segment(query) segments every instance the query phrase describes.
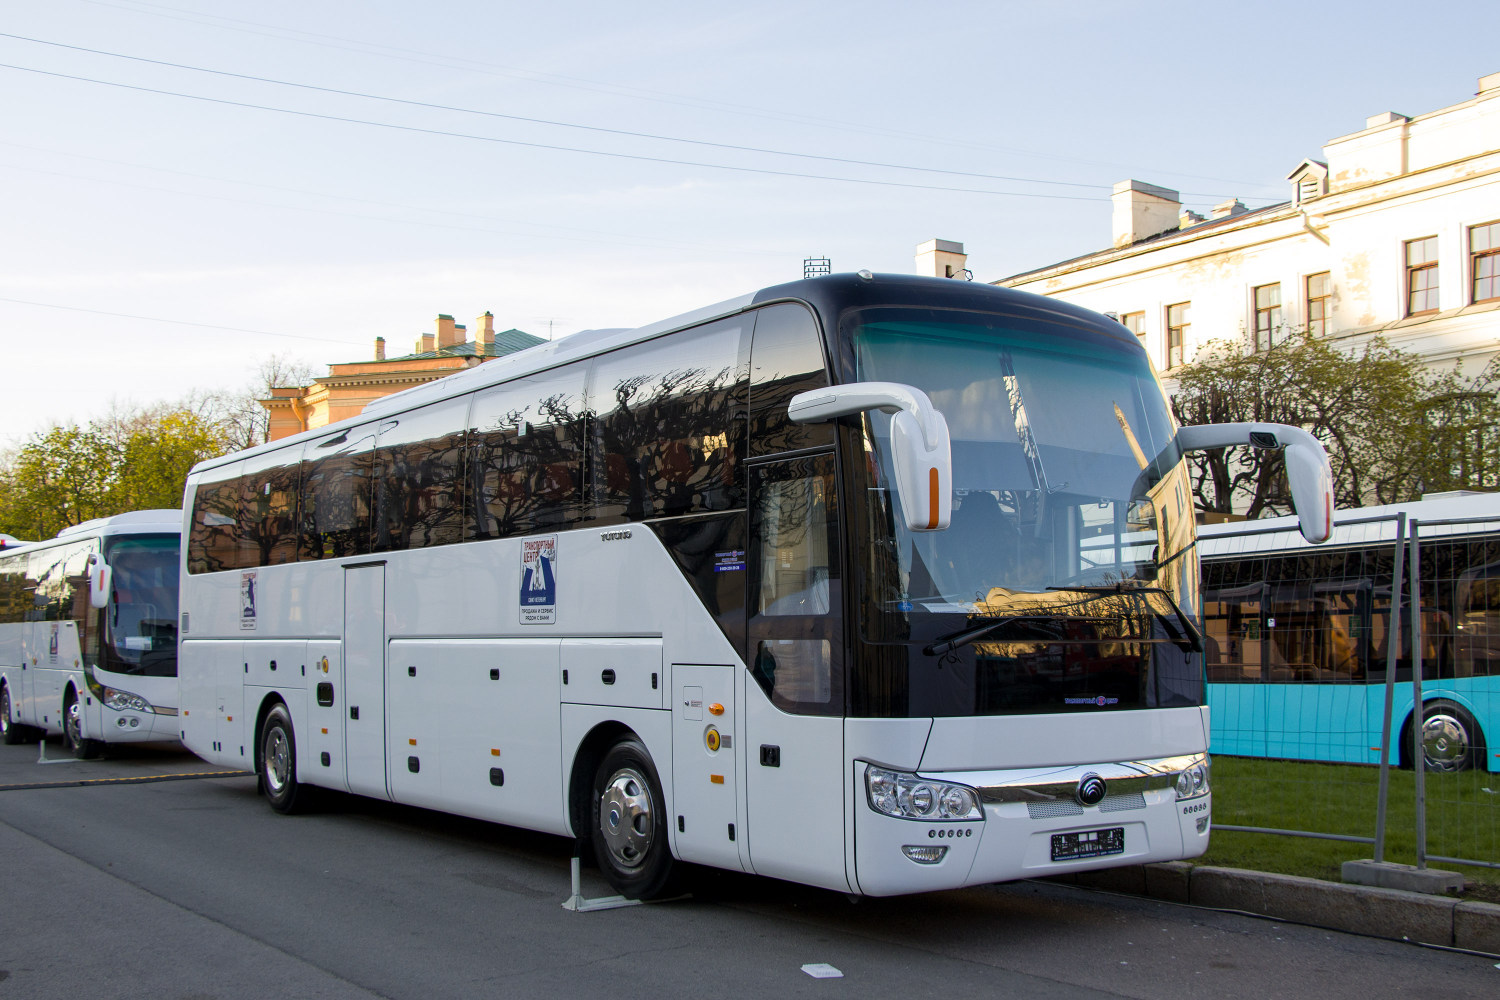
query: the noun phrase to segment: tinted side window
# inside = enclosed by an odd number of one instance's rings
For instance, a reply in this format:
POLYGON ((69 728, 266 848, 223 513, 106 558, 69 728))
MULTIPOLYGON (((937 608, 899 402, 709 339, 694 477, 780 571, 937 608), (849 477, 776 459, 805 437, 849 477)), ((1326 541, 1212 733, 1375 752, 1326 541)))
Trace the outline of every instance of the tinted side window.
POLYGON ((449 544, 462 540, 462 470, 468 397, 424 407, 381 423, 375 475, 374 550, 381 551, 449 544))
POLYGON ((466 539, 486 539, 567 527, 583 519, 584 400, 584 365, 574 364, 476 394, 470 416, 466 539))
POLYGON ((779 303, 756 311, 751 357, 750 412, 750 456, 756 456, 832 444, 835 426, 830 422, 811 424, 794 424, 786 415, 787 404, 794 394, 829 385, 818 326, 808 309, 792 303, 779 303))
POLYGON ((297 550, 297 531, 296 508, 300 483, 300 466, 297 451, 274 453, 245 460, 240 481, 237 565, 241 567, 276 565, 295 561, 297 550))
POLYGON ((300 559, 334 558, 368 553, 371 540, 371 475, 376 426, 368 424, 320 442, 309 444, 304 453, 301 474, 300 559))
POLYGON ((23 554, 18 554, 0 559, 0 624, 21 622, 25 620, 25 611, 31 606, 31 594, 26 590, 27 572, 27 557, 23 554))
POLYGON ((238 526, 240 485, 237 477, 224 481, 198 484, 194 493, 192 526, 189 533, 187 566, 188 572, 194 574, 233 569, 238 565, 238 526))
POLYGON ((741 430, 745 375, 738 362, 744 319, 735 316, 595 358, 589 381, 591 499, 593 517, 606 523, 720 510, 744 506, 741 430))

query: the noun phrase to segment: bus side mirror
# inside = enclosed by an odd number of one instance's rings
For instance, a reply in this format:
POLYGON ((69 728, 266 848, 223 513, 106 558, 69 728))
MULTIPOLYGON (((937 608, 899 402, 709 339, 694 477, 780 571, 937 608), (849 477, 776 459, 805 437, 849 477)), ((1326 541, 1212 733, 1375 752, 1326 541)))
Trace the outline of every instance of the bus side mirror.
POLYGON ((885 382, 867 382, 831 386, 798 394, 789 401, 788 414, 795 423, 821 422, 874 409, 892 414, 891 445, 895 487, 900 497, 907 527, 914 532, 947 529, 951 516, 952 494, 952 466, 950 438, 946 420, 922 390, 905 384, 885 382))
POLYGON ((1284 459, 1294 507, 1298 515, 1300 532, 1307 541, 1315 544, 1327 541, 1331 534, 1334 505, 1331 468, 1325 448, 1308 431, 1288 425, 1261 423, 1227 423, 1186 426, 1179 429, 1178 442, 1183 451, 1205 450, 1234 446, 1246 446, 1265 449, 1284 449, 1284 459))
POLYGON ((112 585, 112 570, 99 553, 91 553, 88 558, 87 573, 90 605, 94 608, 103 608, 107 605, 112 585))

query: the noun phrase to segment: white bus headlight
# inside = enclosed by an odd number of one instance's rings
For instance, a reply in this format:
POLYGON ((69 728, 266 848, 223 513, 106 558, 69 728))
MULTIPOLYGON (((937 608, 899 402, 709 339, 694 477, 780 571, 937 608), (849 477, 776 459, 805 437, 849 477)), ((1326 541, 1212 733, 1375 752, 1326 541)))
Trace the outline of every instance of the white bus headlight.
POLYGON ((872 809, 883 814, 904 819, 954 821, 983 819, 976 791, 968 786, 932 780, 912 773, 896 772, 870 765, 866 772, 867 798, 872 809))
POLYGON ((113 709, 122 711, 127 710, 149 713, 153 711, 151 704, 139 695, 130 692, 104 687, 102 692, 101 699, 106 706, 113 709))
POLYGON ((1210 769, 1209 758, 1205 755, 1178 773, 1175 785, 1177 800, 1182 800, 1194 798, 1207 794, 1210 790, 1210 769))

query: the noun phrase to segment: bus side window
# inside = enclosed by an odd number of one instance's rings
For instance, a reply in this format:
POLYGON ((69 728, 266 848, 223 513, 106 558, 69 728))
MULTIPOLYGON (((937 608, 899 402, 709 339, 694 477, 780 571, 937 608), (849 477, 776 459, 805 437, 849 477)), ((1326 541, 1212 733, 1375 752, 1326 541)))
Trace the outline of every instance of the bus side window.
POLYGON ((238 548, 237 539, 240 485, 237 477, 226 481, 198 484, 194 493, 192 525, 189 533, 187 567, 189 574, 205 573, 237 568, 238 548))
POLYGON ((834 440, 834 423, 795 424, 787 416, 788 401, 797 393, 826 386, 829 382, 817 323, 806 307, 792 303, 778 303, 755 311, 755 326, 751 350, 749 453, 752 457, 832 444, 834 440))
POLYGON ((277 565, 295 561, 297 552, 297 505, 300 482, 300 466, 294 453, 278 452, 245 461, 244 471, 239 480, 238 539, 236 565, 241 568, 277 565))
POLYGON ((594 359, 589 381, 591 479, 589 499, 593 518, 604 524, 735 508, 743 503, 741 420, 735 420, 745 381, 739 363, 743 318, 731 317, 594 359))
POLYGON ((585 365, 578 363, 491 388, 475 395, 470 415, 468 437, 468 483, 464 536, 471 541, 565 528, 581 520, 585 414, 583 400, 585 365))
POLYGON ((833 456, 829 454, 754 467, 751 474, 752 495, 748 632, 753 676, 780 709, 805 714, 839 714, 844 710, 838 624, 841 602, 833 456))
POLYGON ((309 444, 305 449, 301 473, 300 559, 320 559, 367 554, 371 543, 371 475, 375 432, 374 424, 368 424, 347 431, 332 439, 309 444))
POLYGON ((462 476, 468 396, 427 406, 381 423, 375 478, 374 551, 387 551, 454 543, 462 540, 462 476))

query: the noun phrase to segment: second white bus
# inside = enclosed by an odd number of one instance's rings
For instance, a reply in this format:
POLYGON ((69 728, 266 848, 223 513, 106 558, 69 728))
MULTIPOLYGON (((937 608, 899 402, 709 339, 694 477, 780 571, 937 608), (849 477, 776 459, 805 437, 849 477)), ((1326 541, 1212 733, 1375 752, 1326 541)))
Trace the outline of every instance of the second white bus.
POLYGON ((7 745, 61 733, 68 748, 81 759, 97 756, 106 744, 177 740, 177 608, 181 511, 147 509, 94 520, 61 531, 55 539, 0 551, 0 730, 7 745))

